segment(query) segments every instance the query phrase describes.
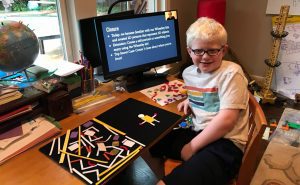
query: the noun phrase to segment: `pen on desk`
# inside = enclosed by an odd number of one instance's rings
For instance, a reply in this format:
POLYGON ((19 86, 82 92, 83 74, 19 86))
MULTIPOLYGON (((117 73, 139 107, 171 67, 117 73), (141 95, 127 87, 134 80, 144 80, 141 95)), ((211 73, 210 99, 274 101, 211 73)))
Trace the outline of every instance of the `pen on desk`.
POLYGON ((90 74, 90 79, 93 79, 93 67, 91 65, 89 70, 90 74))
POLYGON ((86 67, 84 68, 85 80, 88 80, 88 69, 86 67))
POLYGON ((79 74, 82 81, 84 80, 83 77, 83 69, 80 69, 79 73, 81 74, 79 74))

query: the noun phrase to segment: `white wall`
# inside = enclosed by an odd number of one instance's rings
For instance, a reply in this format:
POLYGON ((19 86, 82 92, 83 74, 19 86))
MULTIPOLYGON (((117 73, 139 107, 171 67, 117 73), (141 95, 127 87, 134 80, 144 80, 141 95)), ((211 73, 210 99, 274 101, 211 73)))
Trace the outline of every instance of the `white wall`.
MULTIPOLYGON (((271 30, 271 16, 265 14, 267 4, 267 0, 245 0, 226 0, 226 14, 225 27, 228 32, 228 41, 229 45, 238 58, 240 63, 250 75, 259 76, 264 77, 267 66, 265 65, 264 60, 268 58, 271 52, 272 38, 270 34, 271 30)), ((185 32, 190 24, 196 19, 197 7, 197 0, 190 0, 189 2, 178 0, 168 0, 170 10, 171 9, 178 9, 180 26, 181 42, 183 53, 183 61, 187 60, 185 49, 186 44, 185 41, 185 32)))
POLYGON ((167 4, 166 8, 169 9, 174 9, 178 10, 178 16, 180 32, 181 47, 182 55, 182 61, 177 64, 172 66, 174 69, 171 70, 171 73, 175 73, 180 70, 181 66, 185 63, 187 62, 189 56, 188 55, 186 49, 186 31, 191 24, 196 20, 197 14, 197 8, 196 10, 197 5, 197 1, 195 0, 184 1, 180 0, 167 0, 167 4))
POLYGON ((229 38, 229 44, 232 49, 240 60, 240 62, 242 65, 250 75, 265 76, 265 71, 267 67, 263 60, 268 59, 271 52, 272 40, 270 33, 272 29, 271 22, 271 16, 265 14, 267 4, 267 0, 251 0, 251 2, 247 0, 227 0, 226 17, 225 26, 228 32, 229 38))

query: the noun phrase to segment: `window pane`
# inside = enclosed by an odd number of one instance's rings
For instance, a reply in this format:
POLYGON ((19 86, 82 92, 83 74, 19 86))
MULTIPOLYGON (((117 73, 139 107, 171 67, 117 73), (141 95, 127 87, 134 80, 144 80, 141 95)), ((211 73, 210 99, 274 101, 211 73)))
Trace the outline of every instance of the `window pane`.
MULTIPOLYGON (((111 13, 115 13, 120 12, 137 9, 140 7, 143 7, 143 12, 153 12, 155 3, 151 2, 154 0, 152 0, 149 2, 146 0, 142 0, 140 1, 134 1, 122 2, 115 5, 112 10, 111 13), (139 3, 137 4, 134 3, 139 3)), ((104 15, 108 14, 109 7, 115 2, 118 0, 97 0, 97 15, 104 15)))
POLYGON ((38 59, 47 60, 47 61, 56 60, 64 60, 64 54, 62 45, 62 41, 59 24, 59 20, 58 18, 56 0, 35 1, 21 0, 2 0, 0 3, 0 20, 22 21, 24 25, 27 25, 31 29, 32 29, 38 38, 39 42, 39 47, 40 49, 38 59))
MULTIPOLYGON (((118 0, 97 0, 97 15, 104 15, 108 14, 109 7, 115 2, 118 0)), ((132 3, 128 2, 121 2, 116 4, 111 11, 111 13, 122 12, 122 11, 126 11, 131 9, 130 4, 132 3)))

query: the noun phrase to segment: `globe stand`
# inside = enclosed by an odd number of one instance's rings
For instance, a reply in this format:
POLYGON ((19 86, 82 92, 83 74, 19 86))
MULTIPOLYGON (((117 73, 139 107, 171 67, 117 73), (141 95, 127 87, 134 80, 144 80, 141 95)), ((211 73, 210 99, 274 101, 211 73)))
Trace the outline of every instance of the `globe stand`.
POLYGON ((29 81, 30 83, 30 79, 28 74, 25 68, 23 71, 26 77, 28 83, 29 81))

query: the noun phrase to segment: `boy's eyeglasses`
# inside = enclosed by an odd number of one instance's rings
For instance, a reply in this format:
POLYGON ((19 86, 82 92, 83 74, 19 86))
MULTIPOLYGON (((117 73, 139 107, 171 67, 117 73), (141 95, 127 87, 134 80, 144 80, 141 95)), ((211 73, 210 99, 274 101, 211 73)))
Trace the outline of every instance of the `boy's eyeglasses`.
POLYGON ((210 56, 214 56, 218 55, 221 50, 222 50, 224 46, 220 47, 222 48, 216 49, 206 49, 208 50, 202 49, 194 49, 190 48, 195 55, 198 56, 202 56, 206 53, 210 56))

